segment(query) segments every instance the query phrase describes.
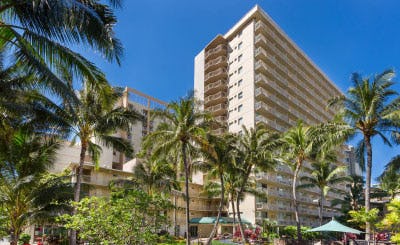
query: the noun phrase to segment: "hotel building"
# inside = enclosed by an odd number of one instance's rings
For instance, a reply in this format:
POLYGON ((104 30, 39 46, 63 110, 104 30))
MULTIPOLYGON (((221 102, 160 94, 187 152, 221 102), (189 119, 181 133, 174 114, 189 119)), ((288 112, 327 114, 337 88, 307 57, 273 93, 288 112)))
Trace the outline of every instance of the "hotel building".
MULTIPOLYGON (((109 185, 113 180, 129 179, 133 179, 133 169, 138 160, 137 158, 130 159, 126 158, 123 154, 111 148, 102 147, 102 153, 99 160, 99 168, 95 170, 95 166, 89 154, 85 155, 85 160, 82 179, 82 190, 83 196, 108 196, 110 193, 109 185)), ((119 131, 115 135, 128 139, 136 152, 140 151, 141 144, 143 137, 154 130, 160 122, 160 119, 152 118, 151 113, 154 109, 161 109, 166 107, 167 103, 132 88, 126 88, 123 96, 119 102, 118 106, 128 107, 135 110, 144 116, 144 120, 135 122, 128 132, 119 131)), ((189 192, 191 201, 190 206, 190 218, 197 218, 209 216, 217 216, 218 210, 219 198, 209 198, 203 191, 203 186, 191 182, 189 192)), ((79 165, 80 147, 79 142, 75 145, 71 146, 70 142, 64 142, 59 149, 53 166, 50 172, 59 173, 67 169, 71 170, 75 174, 79 165)), ((165 227, 173 234, 183 236, 185 232, 185 210, 184 187, 180 190, 172 190, 171 201, 177 207, 169 213, 171 227, 165 227)), ((39 241, 44 234, 54 233, 58 234, 61 229, 51 226, 31 226, 27 232, 32 233, 32 241, 39 241)), ((210 227, 199 227, 193 226, 190 231, 193 236, 201 235, 205 236, 209 234, 210 227)), ((76 183, 76 175, 72 174, 72 183, 76 183)))
MULTIPOLYGON (((323 122, 333 118, 334 110, 326 110, 326 104, 328 99, 341 94, 338 88, 259 6, 255 6, 224 35, 218 35, 206 45, 202 51, 195 57, 194 66, 194 86, 196 97, 204 102, 204 110, 210 111, 223 126, 214 129, 217 134, 225 131, 240 133, 243 125, 249 128, 254 127, 258 123, 263 123, 269 128, 279 132, 283 132, 296 124, 298 120, 302 120, 305 124, 311 125, 323 122)), ((259 223, 265 218, 275 220, 281 225, 295 225, 292 203, 291 186, 292 173, 287 166, 279 165, 276 172, 256 174, 259 189, 267 193, 268 201, 258 199, 252 196, 247 196, 240 207, 245 218, 253 223, 259 223)), ((303 225, 318 225, 318 208, 319 191, 315 189, 302 190, 299 196, 300 205, 299 209, 303 225)), ((330 207, 329 201, 340 196, 330 193, 325 204, 324 217, 328 218, 337 214, 335 210, 330 207)), ((199 175, 194 181, 201 183, 203 178, 199 175)), ((307 162, 306 167, 311 167, 307 162)))

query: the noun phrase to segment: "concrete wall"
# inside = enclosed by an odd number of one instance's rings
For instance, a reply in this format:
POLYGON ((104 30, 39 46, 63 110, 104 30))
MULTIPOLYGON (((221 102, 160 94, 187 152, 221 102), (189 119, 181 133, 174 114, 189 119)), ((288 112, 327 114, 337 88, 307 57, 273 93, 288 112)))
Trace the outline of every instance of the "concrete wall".
POLYGON ((229 47, 233 51, 229 53, 228 63, 229 61, 229 74, 228 105, 229 103, 228 112, 228 123, 230 132, 238 132, 242 129, 242 125, 246 126, 247 128, 254 127, 254 39, 254 26, 252 21, 246 26, 240 32, 229 41, 229 47), (242 98, 239 98, 240 94, 242 94, 242 98))

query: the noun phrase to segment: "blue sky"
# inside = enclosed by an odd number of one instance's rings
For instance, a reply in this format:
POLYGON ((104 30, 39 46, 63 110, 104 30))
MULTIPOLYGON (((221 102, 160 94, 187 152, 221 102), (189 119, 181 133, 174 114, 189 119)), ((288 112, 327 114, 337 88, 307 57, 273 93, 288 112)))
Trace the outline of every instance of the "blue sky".
MULTIPOLYGON (((174 100, 193 88, 193 60, 196 54, 214 37, 219 33, 224 33, 256 4, 260 5, 290 37, 327 75, 342 91, 346 91, 349 85, 349 77, 352 72, 359 72, 365 75, 378 73, 387 68, 394 68, 397 72, 400 67, 400 1, 396 0, 301 0, 274 0, 264 1, 242 0, 148 0, 139 1, 125 0, 123 9, 117 11, 118 23, 116 27, 116 33, 123 43, 125 51, 122 67, 104 62, 101 58, 88 52, 87 56, 103 69, 112 83, 121 86, 130 86, 165 101, 174 100)), ((382 145, 382 141, 374 141, 374 160, 373 177, 381 172, 383 167, 394 155, 399 153, 400 146, 396 146, 391 149, 382 145)), ((400 92, 400 86, 396 84, 396 89, 400 92)))

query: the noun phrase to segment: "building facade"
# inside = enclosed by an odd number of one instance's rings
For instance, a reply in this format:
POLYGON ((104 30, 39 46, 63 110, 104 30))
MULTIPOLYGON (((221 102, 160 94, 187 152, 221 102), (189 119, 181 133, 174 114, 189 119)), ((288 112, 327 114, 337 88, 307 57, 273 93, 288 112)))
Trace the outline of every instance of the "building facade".
MULTIPOLYGON (((311 60, 279 27, 259 6, 255 6, 224 35, 218 35, 195 57, 194 74, 194 86, 196 97, 204 102, 204 110, 211 112, 222 125, 214 129, 218 134, 227 131, 241 134, 242 126, 253 127, 258 123, 264 123, 268 128, 280 132, 284 132, 301 120, 306 124, 311 125, 327 121, 333 117, 335 111, 326 109, 327 100, 342 93, 311 60)), ((244 217, 253 223, 258 223, 264 218, 275 220, 281 225, 291 225, 296 223, 293 213, 291 186, 292 173, 287 166, 279 165, 276 172, 256 174, 258 188, 268 194, 268 201, 258 199, 252 196, 247 196, 241 206, 244 217)), ((299 209, 303 225, 313 225, 318 224, 318 208, 319 191, 315 189, 308 189, 299 195, 300 203, 299 209)), ((330 207, 329 201, 340 196, 330 193, 327 198, 324 216, 328 218, 338 213, 330 207)), ((306 163, 306 168, 310 168, 310 164, 306 163)), ((196 178, 201 184, 202 178, 196 178)))

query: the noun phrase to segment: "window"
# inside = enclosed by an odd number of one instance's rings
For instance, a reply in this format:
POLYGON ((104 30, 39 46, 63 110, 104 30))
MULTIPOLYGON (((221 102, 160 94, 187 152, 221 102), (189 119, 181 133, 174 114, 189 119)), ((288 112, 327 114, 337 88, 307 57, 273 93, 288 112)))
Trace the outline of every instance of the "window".
POLYGON ((240 62, 242 58, 242 54, 238 56, 237 61, 240 62))
POLYGON ((239 75, 241 73, 243 68, 241 67, 239 67, 237 72, 238 72, 239 75))
POLYGON ((244 98, 243 97, 243 92, 239 92, 241 93, 238 93, 238 99, 244 98))
POLYGON ((241 105, 238 106, 238 112, 241 112, 243 107, 242 103, 241 105))
POLYGON ((238 38, 242 35, 242 31, 238 32, 237 36, 238 38))
POLYGON ((240 117, 237 122, 238 122, 238 125, 242 125, 243 123, 243 119, 244 118, 240 117))
POLYGON ((237 85, 240 86, 241 86, 241 85, 243 81, 242 79, 238 81, 237 85))
POLYGON ((242 42, 240 42, 237 47, 238 49, 239 50, 240 50, 242 46, 242 42))

